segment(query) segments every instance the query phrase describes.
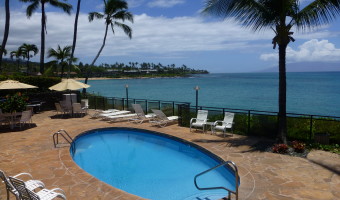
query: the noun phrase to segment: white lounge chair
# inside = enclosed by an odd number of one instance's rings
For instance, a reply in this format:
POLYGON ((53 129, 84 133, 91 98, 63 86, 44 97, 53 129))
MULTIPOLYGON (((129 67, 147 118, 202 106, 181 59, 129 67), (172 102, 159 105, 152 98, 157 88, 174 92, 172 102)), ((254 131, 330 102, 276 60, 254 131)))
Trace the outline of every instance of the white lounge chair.
MULTIPOLYGON (((19 197, 19 193, 12 184, 8 177, 6 175, 1 169, 0 172, 0 178, 5 184, 5 185, 7 192, 7 199, 9 200, 9 192, 10 192, 14 195, 15 195, 18 200, 20 199, 19 197)), ((24 182, 24 183, 28 189, 33 191, 38 188, 42 188, 41 189, 45 187, 44 183, 38 180, 28 180, 24 182)), ((22 173, 15 175, 14 178, 18 178, 24 176, 24 175, 29 177, 33 179, 32 175, 28 173, 22 173)))
POLYGON ((105 119, 110 121, 113 122, 118 120, 129 119, 137 116, 137 114, 133 113, 135 114, 123 114, 119 115, 107 116, 105 119))
POLYGON ((33 192, 35 191, 29 189, 25 183, 21 180, 13 177, 9 177, 9 179, 11 183, 18 192, 19 194, 19 199, 26 200, 51 200, 57 197, 61 198, 65 200, 66 200, 65 192, 61 189, 59 188, 55 188, 51 190, 45 189, 43 189, 37 192, 33 192), (61 192, 56 192, 59 191, 61 192))
POLYGON ((87 113, 91 116, 90 117, 94 119, 99 118, 99 115, 102 114, 106 114, 119 111, 120 110, 115 109, 111 109, 105 110, 98 109, 96 110, 92 110, 94 111, 87 113))
POLYGON ((134 109, 136 114, 138 115, 134 118, 128 119, 132 122, 138 123, 142 123, 146 120, 150 121, 152 119, 156 116, 154 113, 146 115, 145 114, 140 104, 132 104, 133 109, 134 109))
POLYGON ((226 131, 226 129, 231 129, 231 133, 233 134, 233 126, 234 122, 233 121, 235 113, 225 112, 225 115, 223 121, 219 120, 214 122, 212 129, 213 133, 216 133, 217 130, 219 130, 223 131, 224 138, 225 137, 226 131))
POLYGON ((173 122, 177 120, 178 120, 178 116, 171 116, 167 117, 161 110, 158 110, 152 109, 152 112, 157 116, 152 120, 150 120, 150 124, 151 122, 153 125, 157 125, 161 127, 165 127, 168 123, 173 122))
POLYGON ((197 118, 192 118, 190 121, 190 133, 192 128, 192 127, 201 128, 203 129, 203 132, 205 132, 206 122, 207 124, 208 111, 206 110, 198 110, 197 114, 197 118))
POLYGON ((98 117, 103 119, 106 120, 110 120, 110 116, 111 117, 119 115, 125 115, 131 113, 130 111, 114 111, 116 112, 107 113, 103 113, 98 115, 98 117))

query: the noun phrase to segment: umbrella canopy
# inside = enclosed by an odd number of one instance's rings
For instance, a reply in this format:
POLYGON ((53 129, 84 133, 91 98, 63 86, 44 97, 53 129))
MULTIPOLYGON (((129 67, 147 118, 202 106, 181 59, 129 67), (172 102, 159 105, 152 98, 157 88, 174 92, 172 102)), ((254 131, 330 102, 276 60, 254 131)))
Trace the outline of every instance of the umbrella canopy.
POLYGON ((71 90, 76 90, 84 88, 87 88, 91 86, 80 82, 73 79, 65 79, 61 82, 55 85, 50 87, 49 89, 52 90, 60 91, 71 90))
POLYGON ((1 81, 0 84, 0 90, 3 90, 7 89, 5 90, 16 89, 23 89, 38 88, 35 86, 31 85, 19 82, 20 81, 12 80, 7 80, 5 81, 1 81))

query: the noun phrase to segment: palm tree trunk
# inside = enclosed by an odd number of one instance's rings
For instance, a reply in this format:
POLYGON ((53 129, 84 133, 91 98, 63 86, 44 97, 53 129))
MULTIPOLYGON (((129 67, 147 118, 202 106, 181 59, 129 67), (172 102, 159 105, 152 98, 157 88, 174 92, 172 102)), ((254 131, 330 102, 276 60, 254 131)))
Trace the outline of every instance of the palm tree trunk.
POLYGON ((29 59, 30 61, 29 56, 29 51, 28 53, 26 65, 27 69, 26 68, 27 72, 26 72, 28 76, 29 72, 29 59))
POLYGON ((77 9, 75 18, 74 29, 73 42, 71 55, 69 63, 68 74, 68 76, 66 77, 70 78, 70 70, 73 59, 75 48, 76 47, 77 33, 78 19, 80 10, 81 0, 78 0, 77 9))
POLYGON ((64 70, 64 65, 63 61, 64 63, 63 58, 60 63, 61 63, 61 73, 60 78, 63 78, 64 70))
POLYGON ((279 101, 278 128, 278 133, 277 142, 287 144, 287 130, 286 109, 286 52, 287 44, 279 44, 279 101))
POLYGON ((1 67, 3 55, 3 51, 4 52, 8 37, 9 33, 10 19, 10 13, 9 4, 9 0, 6 0, 5 3, 6 17, 5 26, 4 35, 1 48, 0 51, 0 72, 2 72, 2 67, 1 67))
POLYGON ((44 72, 44 63, 45 47, 45 31, 46 25, 45 10, 45 6, 44 8, 45 3, 41 3, 42 10, 41 27, 41 43, 40 60, 40 73, 43 74, 44 72))
MULTIPOLYGON (((90 67, 93 66, 94 66, 94 65, 96 61, 99 57, 105 45, 106 40, 108 31, 109 24, 107 22, 106 27, 105 34, 104 36, 103 43, 99 51, 91 64, 90 67)), ((85 84, 87 84, 89 75, 89 69, 87 69, 85 80, 85 84)), ((83 92, 85 95, 86 91, 86 88, 83 88, 83 92)))

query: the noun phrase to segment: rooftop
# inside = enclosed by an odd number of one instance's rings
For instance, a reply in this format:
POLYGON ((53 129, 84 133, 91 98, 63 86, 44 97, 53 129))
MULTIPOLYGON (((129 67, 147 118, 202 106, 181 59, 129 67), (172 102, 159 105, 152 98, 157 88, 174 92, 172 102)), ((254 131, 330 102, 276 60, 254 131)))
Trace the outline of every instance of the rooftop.
MULTIPOLYGON (((263 139, 236 135, 225 138, 218 136, 196 132, 190 133, 189 128, 181 127, 175 124, 164 128, 152 127, 149 123, 137 124, 126 122, 110 123, 96 119, 91 119, 87 116, 80 118, 55 118, 56 112, 50 111, 33 115, 33 121, 36 126, 20 130, 16 129, 12 132, 6 127, 2 126, 0 130, 0 168, 9 175, 25 172, 31 173, 35 179, 42 180, 48 189, 56 187, 62 188, 66 193, 68 199, 93 199, 97 200, 128 199, 134 200, 144 199, 115 188, 97 179, 81 169, 71 158, 68 145, 58 148, 53 147, 52 134, 60 129, 65 129, 73 137, 85 131, 98 128, 113 127, 129 127, 145 129, 160 132, 181 138, 199 145, 226 160, 231 160, 237 164, 241 178, 240 193, 240 199, 278 199, 286 200, 290 199, 327 200, 340 199, 340 155, 319 151, 311 151, 306 158, 296 157, 259 151, 256 144, 262 143, 263 139)), ((0 183, 0 199, 6 199, 4 185, 0 183)))

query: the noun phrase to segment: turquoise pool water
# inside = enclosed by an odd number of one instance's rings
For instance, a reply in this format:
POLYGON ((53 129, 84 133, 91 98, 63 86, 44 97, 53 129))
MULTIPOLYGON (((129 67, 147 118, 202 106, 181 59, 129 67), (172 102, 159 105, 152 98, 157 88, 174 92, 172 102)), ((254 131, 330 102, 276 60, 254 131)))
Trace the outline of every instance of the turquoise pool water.
MULTIPOLYGON (((164 200, 201 199, 208 200, 219 199, 226 196, 227 192, 223 190, 207 191, 198 191, 194 185, 194 176, 201 172, 219 164, 218 160, 187 143, 152 132, 136 129, 111 128, 105 129, 93 130, 76 138, 74 142, 74 149, 71 153, 75 162, 83 169, 92 175, 114 187, 121 189, 129 193, 145 198, 157 200, 164 200)), ((204 175, 198 179, 198 184, 202 187, 210 187, 223 186, 234 190, 235 186, 235 179, 233 174, 226 168, 221 168, 204 175)))

